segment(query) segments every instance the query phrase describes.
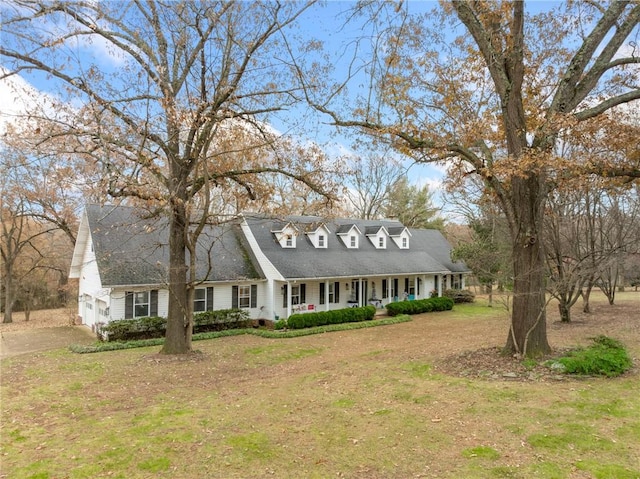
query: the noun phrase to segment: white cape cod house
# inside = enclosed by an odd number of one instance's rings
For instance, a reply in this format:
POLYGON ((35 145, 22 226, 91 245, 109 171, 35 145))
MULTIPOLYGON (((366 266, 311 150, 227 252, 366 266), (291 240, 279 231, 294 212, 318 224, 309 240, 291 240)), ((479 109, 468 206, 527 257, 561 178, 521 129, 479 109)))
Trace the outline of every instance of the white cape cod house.
MULTIPOLYGON (((206 228, 201 235, 197 254, 194 311, 240 308, 247 310, 253 319, 270 320, 287 317, 295 312, 320 311, 371 304, 381 308, 394 300, 428 298, 434 290, 439 296, 445 288, 463 288, 466 275, 470 272, 463 263, 451 261, 449 244, 438 230, 408 229, 396 220, 329 219, 307 216, 276 218, 244 213, 231 223, 206 228)), ((130 207, 88 205, 82 217, 69 276, 79 280, 78 314, 84 324, 89 326, 114 320, 148 316, 166 316, 168 307, 167 269, 168 265, 168 231, 165 217, 145 215, 145 210, 130 207)))

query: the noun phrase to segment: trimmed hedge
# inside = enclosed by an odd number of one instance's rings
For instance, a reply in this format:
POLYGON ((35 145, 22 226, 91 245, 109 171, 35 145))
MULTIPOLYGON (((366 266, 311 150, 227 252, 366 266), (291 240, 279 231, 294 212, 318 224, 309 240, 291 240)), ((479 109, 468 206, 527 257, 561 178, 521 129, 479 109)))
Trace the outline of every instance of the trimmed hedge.
MULTIPOLYGON (((354 323, 349 323, 323 326, 314 328, 281 331, 251 328, 247 329, 237 329, 214 332, 193 334, 193 341, 207 340, 246 334, 254 335, 270 339, 293 338, 309 335, 320 334, 338 331, 345 331, 396 324, 411 321, 411 317, 407 315, 402 315, 391 318, 384 318, 354 323)), ((75 353, 81 354, 94 353, 160 345, 164 344, 164 338, 152 339, 122 342, 118 341, 110 342, 100 342, 90 345, 80 345, 76 344, 69 346, 69 350, 75 353)))
MULTIPOLYGON (((322 311, 300 314, 292 314, 286 321, 286 327, 290 329, 300 329, 335 324, 372 320, 375 316, 376 310, 375 306, 369 305, 368 306, 327 311, 322 311)), ((278 328, 283 325, 277 325, 278 328)))
MULTIPOLYGON (((164 337, 166 330, 167 319, 162 317, 144 317, 133 319, 117 320, 101 325, 97 329, 98 339, 105 341, 126 341, 159 338, 164 337)), ((193 333, 199 333, 249 327, 251 323, 248 312, 238 309, 227 309, 225 310, 208 311, 194 314, 194 320, 193 333)))
POLYGON ((417 314, 435 311, 444 311, 453 309, 454 302, 451 298, 445 297, 436 297, 434 298, 430 298, 418 300, 393 302, 386 305, 387 314, 390 316, 396 316, 400 314, 417 314))
POLYGON ((443 296, 450 298, 457 304, 460 303, 473 303, 475 300, 475 294, 471 291, 467 289, 448 289, 443 292, 443 296))

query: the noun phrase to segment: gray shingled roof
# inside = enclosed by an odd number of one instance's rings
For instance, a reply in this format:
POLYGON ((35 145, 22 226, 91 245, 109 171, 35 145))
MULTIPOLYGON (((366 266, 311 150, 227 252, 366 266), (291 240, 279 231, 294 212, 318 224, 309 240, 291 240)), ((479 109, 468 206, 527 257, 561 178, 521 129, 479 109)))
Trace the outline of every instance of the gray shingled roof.
MULTIPOLYGON (((286 279, 296 279, 373 276, 378 275, 445 273, 449 271, 468 271, 464 265, 453 263, 450 258, 450 248, 446 240, 438 230, 411 230, 410 249, 401 249, 392 241, 388 241, 386 249, 378 250, 365 235, 361 236, 358 249, 348 249, 337 234, 346 232, 355 224, 361 232, 376 230, 383 226, 388 229, 393 228, 404 228, 400 222, 388 220, 366 220, 340 219, 324 221, 330 231, 337 233, 329 235, 327 249, 315 248, 306 235, 302 234, 297 237, 296 248, 282 248, 277 241, 273 232, 283 221, 256 215, 245 215, 245 219, 264 254, 286 279)), ((285 222, 306 224, 320 221, 319 217, 286 217, 285 222)), ((300 231, 305 231, 305 227, 299 227, 300 231)))
MULTIPOLYGON (((162 284, 166 282, 169 255, 167 218, 163 216, 153 218, 145 217, 145 210, 129 207, 88 205, 86 211, 90 230, 103 286, 162 284)), ((256 279, 264 277, 258 269, 256 261, 252 261, 250 250, 237 226, 225 225, 206 228, 201 236, 198 251, 198 259, 197 276, 198 280, 220 281, 238 280, 247 278, 256 279), (211 269, 209 265, 208 258, 211 258, 211 269)))
POLYGON ((429 253, 453 273, 471 273, 471 271, 464 262, 460 261, 454 262, 451 258, 451 247, 449 243, 440 231, 432 229, 409 229, 411 234, 410 245, 412 246, 416 243, 424 245, 429 253))

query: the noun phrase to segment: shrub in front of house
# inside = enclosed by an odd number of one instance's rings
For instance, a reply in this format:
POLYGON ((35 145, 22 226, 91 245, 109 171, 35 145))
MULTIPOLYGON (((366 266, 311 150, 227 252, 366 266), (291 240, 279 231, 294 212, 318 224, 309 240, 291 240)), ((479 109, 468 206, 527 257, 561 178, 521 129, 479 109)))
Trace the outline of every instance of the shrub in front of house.
POLYGON ((418 300, 393 302, 386 305, 387 314, 390 316, 396 316, 402 314, 418 314, 435 311, 444 311, 453 309, 454 302, 451 298, 445 297, 436 297, 434 298, 430 298, 418 300))
POLYGON ((376 310, 375 306, 368 306, 336 310, 294 314, 289 317, 286 322, 286 327, 290 329, 300 329, 327 325, 332 324, 337 324, 370 320, 374 318, 376 310))
POLYGON ((246 328, 251 326, 251 320, 249 314, 246 310, 238 309, 227 309, 223 310, 219 310, 200 312, 194 314, 194 324, 193 333, 216 331, 220 331, 230 329, 239 329, 246 328))
POLYGON ((473 303, 475 300, 475 294, 471 291, 467 289, 448 289, 443 292, 443 296, 450 298, 456 303, 473 303))
POLYGON ((154 316, 152 317, 144 317, 133 319, 116 320, 98 325, 96 331, 98 339, 108 341, 124 341, 155 338, 162 336, 166 330, 166 318, 154 316))
MULTIPOLYGON (((119 320, 100 325, 97 329, 98 339, 109 341, 125 341, 158 338, 164 337, 166 330, 167 318, 157 317, 142 317, 142 318, 119 320)), ((194 314, 194 321, 193 332, 197 333, 233 329, 242 329, 250 326, 250 320, 248 312, 238 309, 228 309, 203 312, 194 314)))

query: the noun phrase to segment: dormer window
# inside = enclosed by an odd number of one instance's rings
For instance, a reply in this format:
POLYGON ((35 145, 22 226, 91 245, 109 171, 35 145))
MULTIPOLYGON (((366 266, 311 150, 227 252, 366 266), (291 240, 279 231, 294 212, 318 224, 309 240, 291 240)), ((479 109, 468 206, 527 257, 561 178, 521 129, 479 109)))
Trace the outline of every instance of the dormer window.
POLYGON ((296 239, 298 235, 298 231, 293 225, 289 223, 277 229, 272 229, 271 231, 282 248, 296 248, 296 239))
POLYGON ((359 228, 354 224, 343 224, 338 227, 337 234, 340 238, 345 246, 350 249, 355 249, 359 247, 359 239, 361 232, 359 228))
POLYGON ((330 231, 325 224, 321 223, 312 223, 304 225, 305 233, 314 247, 318 249, 326 249, 328 246, 328 240, 330 231))
POLYGON ((365 234, 370 240, 373 245, 376 249, 386 249, 387 237, 388 233, 386 228, 383 226, 368 226, 365 230, 365 234))
POLYGON ((391 227, 388 229, 389 235, 397 246, 401 249, 409 249, 409 239, 411 235, 410 231, 406 227, 402 226, 395 227, 391 227))

